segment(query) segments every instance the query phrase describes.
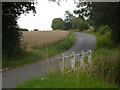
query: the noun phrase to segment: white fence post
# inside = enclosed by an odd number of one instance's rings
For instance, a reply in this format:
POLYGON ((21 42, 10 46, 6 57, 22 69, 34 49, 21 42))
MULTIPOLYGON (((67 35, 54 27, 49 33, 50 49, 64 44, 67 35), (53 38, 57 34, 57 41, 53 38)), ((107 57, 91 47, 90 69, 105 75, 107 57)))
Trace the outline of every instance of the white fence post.
POLYGON ((64 54, 62 54, 62 74, 64 74, 64 54))
POLYGON ((81 68, 84 64, 84 51, 81 51, 80 62, 80 66, 81 68))
POLYGON ((80 54, 75 54, 75 52, 72 52, 70 56, 64 56, 64 54, 62 54, 62 59, 60 63, 61 68, 60 66, 60 68, 62 72, 62 74, 64 74, 65 66, 65 61, 63 61, 67 58, 71 58, 70 62, 71 68, 71 70, 65 73, 69 73, 69 72, 77 70, 79 68, 75 68, 75 63, 76 59, 75 61, 75 56, 80 56, 80 67, 78 67, 82 69, 86 66, 89 66, 89 64, 91 69, 92 59, 92 50, 87 51, 89 52, 84 52, 83 49, 80 54), (84 66, 84 58, 87 54, 88 58, 88 64, 85 64, 84 66))
POLYGON ((74 71, 75 69, 75 52, 72 53, 73 57, 71 59, 71 70, 74 71))
POLYGON ((88 64, 91 65, 92 63, 92 50, 89 50, 88 59, 88 64))

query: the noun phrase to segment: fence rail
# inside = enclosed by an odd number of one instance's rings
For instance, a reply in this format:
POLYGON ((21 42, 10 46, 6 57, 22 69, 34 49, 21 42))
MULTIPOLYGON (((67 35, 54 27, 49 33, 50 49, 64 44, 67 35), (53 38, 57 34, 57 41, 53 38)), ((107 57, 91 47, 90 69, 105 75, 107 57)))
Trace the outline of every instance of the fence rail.
POLYGON ((68 73, 76 70, 83 67, 83 66, 87 66, 92 64, 92 50, 88 50, 87 52, 81 51, 81 53, 75 54, 75 52, 72 52, 72 54, 67 56, 66 57, 63 53, 62 55, 62 59, 60 63, 60 65, 62 68, 62 74, 64 74, 65 65, 65 59, 70 58, 69 62, 70 60, 70 64, 71 70, 66 72, 65 73, 68 73), (76 68, 75 66, 76 60, 75 61, 76 57, 77 56, 81 57, 79 58, 80 64, 80 66, 76 68), (88 64, 84 64, 84 57, 87 56, 88 56, 88 62, 87 60, 88 64))

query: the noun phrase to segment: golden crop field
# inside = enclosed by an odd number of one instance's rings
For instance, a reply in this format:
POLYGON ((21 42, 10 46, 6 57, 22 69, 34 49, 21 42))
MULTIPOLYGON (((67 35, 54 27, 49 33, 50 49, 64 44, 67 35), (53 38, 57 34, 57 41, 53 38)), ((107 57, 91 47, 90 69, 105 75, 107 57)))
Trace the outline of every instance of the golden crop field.
POLYGON ((53 31, 23 31, 22 41, 22 45, 34 46, 38 46, 42 47, 51 45, 55 43, 56 42, 58 42, 64 40, 66 37, 67 39, 67 37, 69 33, 68 31, 64 31, 57 30, 53 31))

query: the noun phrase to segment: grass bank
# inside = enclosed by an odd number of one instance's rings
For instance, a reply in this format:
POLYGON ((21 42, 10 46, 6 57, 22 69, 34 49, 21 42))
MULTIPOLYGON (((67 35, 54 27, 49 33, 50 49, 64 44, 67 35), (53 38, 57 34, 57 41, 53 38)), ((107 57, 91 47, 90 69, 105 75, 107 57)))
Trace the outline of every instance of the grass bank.
POLYGON ((9 61, 5 61, 3 60, 2 64, 2 68, 9 68, 9 69, 17 67, 23 65, 35 62, 41 60, 43 60, 50 57, 62 52, 69 49, 74 43, 76 39, 76 37, 75 33, 71 32, 70 32, 68 36, 64 41, 58 42, 51 46, 40 48, 42 47, 36 46, 30 48, 29 52, 24 53, 24 52, 19 56, 20 58, 23 57, 25 58, 19 59, 19 58, 14 60, 14 59, 9 61))
POLYGON ((34 80, 32 80, 17 86, 17 88, 117 88, 117 85, 113 84, 106 83, 101 80, 97 79, 99 78, 92 77, 92 78, 88 75, 81 73, 79 72, 81 71, 75 71, 77 72, 73 72, 69 74, 64 75, 58 74, 54 74, 47 76, 43 78, 38 78, 34 80))
POLYGON ((94 35, 96 38, 97 43, 96 47, 97 46, 95 50, 94 50, 92 55, 93 65, 91 74, 93 78, 94 77, 101 78, 104 82, 115 83, 119 85, 120 85, 120 77, 119 79, 120 75, 120 47, 116 47, 115 48, 114 43, 112 43, 110 35, 110 32, 106 32, 106 33, 102 35, 101 36, 99 32, 95 32, 91 31, 92 32, 85 32, 83 33, 88 33, 94 35))

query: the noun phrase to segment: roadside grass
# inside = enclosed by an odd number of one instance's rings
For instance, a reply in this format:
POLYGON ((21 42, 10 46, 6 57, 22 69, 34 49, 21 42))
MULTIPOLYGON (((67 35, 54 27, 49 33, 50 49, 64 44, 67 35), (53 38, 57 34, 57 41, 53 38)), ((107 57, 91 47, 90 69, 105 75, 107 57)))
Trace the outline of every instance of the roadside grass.
MULTIPOLYGON (((102 35, 102 37, 99 33, 89 32, 89 33, 94 35, 96 36, 97 46, 97 47, 93 52, 92 56, 93 64, 91 69, 87 70, 84 69, 83 71, 79 70, 64 75, 58 74, 53 73, 42 78, 39 78, 32 80, 29 81, 17 86, 17 88, 118 88, 118 84, 117 86, 116 82, 119 77, 118 72, 119 72, 118 69, 120 59, 117 57, 118 53, 119 50, 118 50, 111 45, 110 40, 106 35, 102 35), (111 58, 112 55, 112 60, 111 58)), ((87 62, 87 57, 85 57, 85 62, 87 62)), ((76 66, 79 66, 79 63, 76 63, 76 66)), ((71 68, 67 68, 65 71, 70 69, 71 68)))
POLYGON ((88 33, 94 35, 96 38, 97 43, 96 48, 97 49, 93 50, 92 59, 93 63, 92 70, 91 74, 93 78, 94 77, 101 78, 104 82, 115 83, 119 85, 120 85, 120 78, 119 80, 120 74, 120 48, 119 46, 117 47, 116 48, 112 42, 111 43, 110 32, 106 32, 104 35, 100 35, 100 33, 99 32, 95 32, 91 31, 92 32, 85 32, 83 33, 88 33))
POLYGON ((59 74, 54 74, 48 75, 42 78, 39 78, 32 80, 29 81, 17 86, 16 88, 117 88, 118 86, 114 84, 110 84, 102 81, 102 80, 99 79, 94 77, 90 77, 89 75, 82 73, 79 71, 74 71, 76 72, 72 72, 68 74, 63 75, 59 74))
POLYGON ((41 60, 43 60, 55 55, 69 49, 74 43, 76 39, 75 33, 71 32, 70 32, 68 36, 64 41, 58 42, 51 46, 40 48, 42 47, 36 46, 31 47, 29 51, 21 54, 19 57, 24 57, 22 58, 15 59, 8 61, 4 61, 3 59, 2 63, 2 67, 3 69, 7 68, 10 69, 20 66, 31 63, 41 60))

